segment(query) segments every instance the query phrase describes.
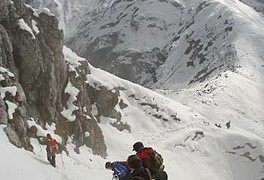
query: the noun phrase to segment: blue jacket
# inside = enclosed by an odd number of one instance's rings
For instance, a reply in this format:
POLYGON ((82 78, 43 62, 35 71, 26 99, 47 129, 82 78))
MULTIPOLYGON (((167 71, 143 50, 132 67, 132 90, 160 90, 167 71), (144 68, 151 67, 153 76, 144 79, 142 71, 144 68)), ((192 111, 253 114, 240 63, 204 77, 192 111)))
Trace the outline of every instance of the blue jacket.
POLYGON ((128 167, 119 162, 115 162, 113 163, 114 167, 114 170, 113 168, 114 173, 113 174, 118 176, 120 178, 124 177, 129 174, 130 174, 130 171, 128 167))

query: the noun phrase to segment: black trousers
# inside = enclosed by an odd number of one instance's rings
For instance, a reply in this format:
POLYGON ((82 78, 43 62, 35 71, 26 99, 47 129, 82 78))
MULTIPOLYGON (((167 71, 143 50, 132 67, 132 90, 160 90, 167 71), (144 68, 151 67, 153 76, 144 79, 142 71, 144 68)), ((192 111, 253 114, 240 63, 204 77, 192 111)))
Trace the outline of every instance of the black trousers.
POLYGON ((52 156, 47 156, 47 158, 50 163, 53 167, 56 167, 55 159, 55 155, 50 155, 52 156))

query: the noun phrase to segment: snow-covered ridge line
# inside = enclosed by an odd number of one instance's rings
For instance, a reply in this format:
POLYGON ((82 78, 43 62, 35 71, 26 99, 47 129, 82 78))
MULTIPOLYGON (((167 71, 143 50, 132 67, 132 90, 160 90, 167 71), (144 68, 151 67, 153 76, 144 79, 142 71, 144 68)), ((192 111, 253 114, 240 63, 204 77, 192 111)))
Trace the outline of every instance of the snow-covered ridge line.
POLYGON ((104 9, 92 12, 88 12, 78 28, 74 37, 69 39, 69 45, 78 53, 89 58, 92 64, 131 81, 139 83, 149 87, 168 88, 182 88, 187 86, 188 84, 212 77, 218 73, 228 70, 234 71, 239 65, 239 58, 236 54, 239 48, 234 45, 240 33, 240 25, 244 24, 255 28, 248 23, 254 19, 258 19, 260 23, 261 17, 250 8, 237 0, 232 2, 223 0, 191 1, 168 1, 117 1, 104 9), (245 12, 249 12, 248 16, 245 12))

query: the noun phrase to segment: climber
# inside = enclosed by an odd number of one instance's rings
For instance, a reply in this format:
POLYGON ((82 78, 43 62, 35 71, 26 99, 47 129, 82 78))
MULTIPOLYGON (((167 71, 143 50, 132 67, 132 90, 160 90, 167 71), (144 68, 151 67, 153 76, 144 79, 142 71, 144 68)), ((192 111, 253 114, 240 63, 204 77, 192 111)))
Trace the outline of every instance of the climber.
POLYGON ((52 138, 50 134, 47 134, 47 140, 46 145, 47 145, 46 149, 47 153, 47 158, 50 163, 53 167, 56 167, 56 164, 55 159, 56 153, 58 149, 58 144, 56 140, 52 138))
POLYGON ((142 166, 150 170, 152 178, 153 176, 155 180, 167 180, 168 178, 166 171, 164 171, 163 159, 161 155, 156 151, 152 149, 154 148, 148 147, 144 147, 143 143, 141 142, 136 142, 133 146, 133 151, 136 151, 136 153, 142 161, 142 166))
POLYGON ((116 161, 114 162, 106 162, 105 164, 105 168, 110 170, 114 171, 113 174, 113 179, 125 180, 129 180, 130 178, 130 168, 129 170, 128 165, 126 161, 116 161))
POLYGON ((143 166, 147 168, 150 168, 151 154, 153 153, 153 149, 150 147, 144 147, 143 143, 141 142, 136 142, 133 146, 133 151, 136 151, 137 155, 141 158, 143 166))
POLYGON ((138 155, 130 155, 127 160, 128 162, 129 167, 131 170, 131 178, 129 179, 134 180, 150 180, 152 179, 151 174, 149 169, 142 166, 142 161, 138 155))

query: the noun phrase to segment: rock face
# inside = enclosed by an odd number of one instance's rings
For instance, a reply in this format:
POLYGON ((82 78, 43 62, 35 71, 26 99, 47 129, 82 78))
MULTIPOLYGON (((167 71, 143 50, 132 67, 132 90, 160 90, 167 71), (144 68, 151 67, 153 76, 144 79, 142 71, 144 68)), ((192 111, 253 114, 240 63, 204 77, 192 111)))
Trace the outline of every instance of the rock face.
POLYGON ((65 143, 68 136, 73 136, 73 142, 76 146, 75 151, 79 152, 79 146, 86 145, 92 149, 94 153, 106 157, 106 147, 101 129, 99 127, 96 118, 91 115, 91 107, 88 92, 89 87, 85 83, 89 68, 87 61, 83 61, 80 66, 76 67, 75 73, 70 69, 71 65, 65 61, 63 50, 63 33, 58 27, 58 20, 46 10, 40 11, 35 11, 30 7, 26 6, 21 0, 16 0, 12 1, 6 0, 1 0, 0 5, 0 88, 1 92, 0 105, 0 124, 6 125, 5 131, 11 142, 18 147, 22 147, 28 150, 32 150, 29 137, 36 135, 36 128, 29 126, 28 121, 31 120, 45 128, 46 125, 56 124, 56 128, 55 133, 61 136, 65 143), (68 108, 71 93, 66 90, 69 84, 78 89, 76 99, 72 102, 77 108, 70 114, 76 118, 71 120, 61 112, 68 108), (75 75, 78 71, 78 76, 75 75), (89 131, 89 136, 86 135, 89 131))

